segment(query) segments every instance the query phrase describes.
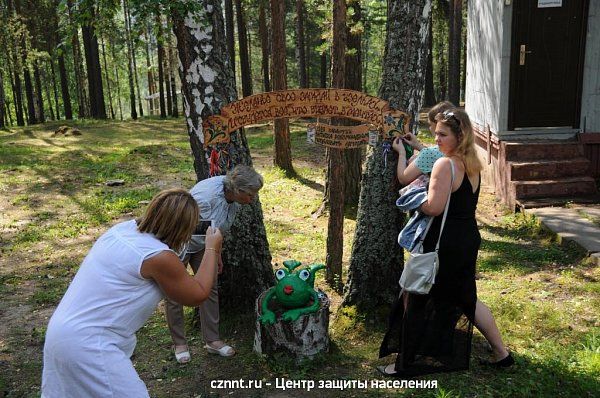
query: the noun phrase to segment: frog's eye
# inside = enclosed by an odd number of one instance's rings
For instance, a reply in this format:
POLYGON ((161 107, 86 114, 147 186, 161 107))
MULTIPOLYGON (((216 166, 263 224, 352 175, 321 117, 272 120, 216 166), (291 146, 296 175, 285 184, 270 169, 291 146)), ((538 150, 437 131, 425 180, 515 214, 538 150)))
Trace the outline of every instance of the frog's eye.
POLYGON ((285 271, 282 269, 280 269, 276 271, 275 275, 277 279, 278 280, 279 280, 283 279, 286 275, 285 271))
POLYGON ((310 272, 307 270, 301 270, 298 275, 300 279, 301 279, 305 281, 310 278, 310 272))

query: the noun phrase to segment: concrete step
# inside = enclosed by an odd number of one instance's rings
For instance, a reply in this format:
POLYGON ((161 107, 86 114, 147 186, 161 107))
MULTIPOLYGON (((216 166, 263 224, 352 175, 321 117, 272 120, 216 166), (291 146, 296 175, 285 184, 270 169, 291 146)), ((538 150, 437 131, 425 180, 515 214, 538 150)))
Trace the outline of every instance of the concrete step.
MULTIPOLYGON (((567 204, 600 204, 600 193, 595 195, 565 196, 538 198, 528 198, 518 199, 516 202, 517 207, 522 210, 546 207, 552 207, 563 206, 567 204)), ((598 219, 600 221, 600 215, 598 219)))
POLYGON ((511 182, 512 189, 515 195, 515 200, 535 198, 563 197, 568 196, 590 196, 598 193, 595 181, 592 177, 567 177, 549 180, 515 181, 511 182))
POLYGON ((569 159, 546 159, 534 161, 508 162, 510 169, 510 181, 551 179, 563 177, 572 177, 589 175, 590 171, 590 161, 586 158, 580 157, 569 159))
POLYGON ((558 143, 538 142, 515 142, 507 143, 505 147, 505 155, 507 161, 514 161, 518 162, 548 159, 569 159, 578 158, 583 156, 583 149, 582 145, 576 142, 567 141, 558 143))

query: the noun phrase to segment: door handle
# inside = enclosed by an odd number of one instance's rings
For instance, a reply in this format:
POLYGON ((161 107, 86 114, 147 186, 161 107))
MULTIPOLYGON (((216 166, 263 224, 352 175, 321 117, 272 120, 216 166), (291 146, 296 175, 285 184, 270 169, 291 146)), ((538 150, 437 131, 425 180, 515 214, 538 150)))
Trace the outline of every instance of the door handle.
POLYGON ((519 65, 525 65, 526 55, 527 54, 533 52, 531 51, 526 50, 526 46, 525 44, 521 44, 520 47, 520 52, 519 65))

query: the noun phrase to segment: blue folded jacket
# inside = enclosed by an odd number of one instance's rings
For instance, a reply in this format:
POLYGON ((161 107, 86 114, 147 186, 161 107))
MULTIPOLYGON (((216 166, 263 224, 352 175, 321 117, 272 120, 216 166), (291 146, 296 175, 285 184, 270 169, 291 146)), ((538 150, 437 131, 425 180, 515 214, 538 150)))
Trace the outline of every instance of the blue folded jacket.
MULTIPOLYGON (((407 250, 412 251, 417 245, 420 240, 424 238, 427 231, 427 226, 431 218, 432 217, 425 214, 420 211, 416 211, 399 234, 398 239, 398 244, 407 250)), ((427 187, 418 187, 409 190, 397 199, 396 206, 403 211, 409 211, 419 209, 422 204, 427 201, 427 187)))

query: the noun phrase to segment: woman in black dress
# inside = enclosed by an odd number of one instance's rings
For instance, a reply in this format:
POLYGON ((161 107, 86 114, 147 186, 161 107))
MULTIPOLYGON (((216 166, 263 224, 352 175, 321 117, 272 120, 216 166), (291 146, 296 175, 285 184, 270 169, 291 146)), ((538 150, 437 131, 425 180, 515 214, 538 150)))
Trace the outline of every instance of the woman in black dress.
MULTIPOLYGON (((468 369, 473 324, 479 329, 492 346, 494 361, 489 363, 500 368, 514 364, 513 358, 507 350, 489 308, 477 299, 475 276, 476 260, 481 240, 475 218, 475 214, 480 188, 480 171, 482 167, 476 155, 472 128, 468 115, 460 109, 454 108, 436 116, 435 142, 445 157, 436 161, 432 171, 427 200, 421 207, 421 211, 435 218, 423 244, 424 253, 434 251, 439 236, 442 217, 448 196, 451 194, 448 212, 440 243, 439 254, 440 267, 434 284, 429 294, 423 295, 404 293, 392 309, 389 328, 380 348, 380 358, 393 353, 398 353, 395 363, 377 368, 384 374, 390 376, 410 377, 430 373, 468 369), (452 167, 456 176, 452 182, 452 167)), ((399 163, 406 164, 406 155, 402 144, 399 140, 393 144, 399 155, 399 163)))

